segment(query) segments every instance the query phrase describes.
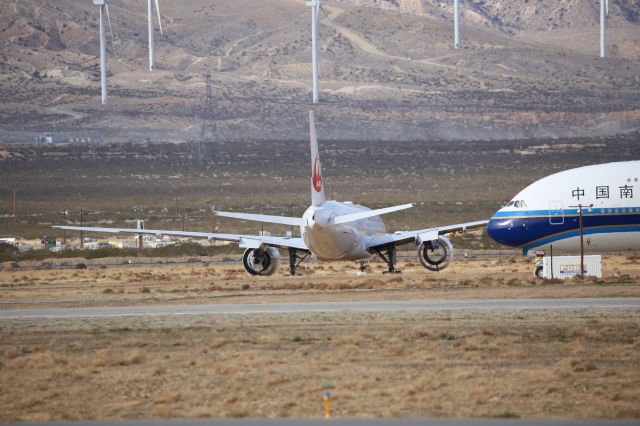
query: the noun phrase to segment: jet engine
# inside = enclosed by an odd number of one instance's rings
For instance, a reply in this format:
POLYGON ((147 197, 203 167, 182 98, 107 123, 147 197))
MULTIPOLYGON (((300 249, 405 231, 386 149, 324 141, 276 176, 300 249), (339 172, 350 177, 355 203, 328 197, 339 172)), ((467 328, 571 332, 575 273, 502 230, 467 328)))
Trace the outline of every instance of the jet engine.
POLYGON ((453 259, 453 247, 450 241, 444 236, 440 236, 435 240, 425 241, 420 243, 417 250, 420 261, 426 269, 436 272, 445 269, 453 259))
POLYGON ((254 249, 250 248, 245 251, 243 257, 243 266, 248 273, 252 275, 264 275, 262 276, 272 275, 277 269, 279 262, 279 251, 274 247, 269 246, 263 249, 261 248, 254 249))

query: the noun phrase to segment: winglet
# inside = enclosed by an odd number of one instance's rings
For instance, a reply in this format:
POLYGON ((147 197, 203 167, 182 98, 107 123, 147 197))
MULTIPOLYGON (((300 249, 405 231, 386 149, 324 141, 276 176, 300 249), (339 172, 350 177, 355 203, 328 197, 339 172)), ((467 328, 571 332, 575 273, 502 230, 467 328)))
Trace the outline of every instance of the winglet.
POLYGON ((310 139, 311 157, 312 179, 311 177, 311 193, 312 205, 317 206, 322 205, 325 201, 324 183, 323 181, 321 164, 319 156, 317 141, 317 136, 313 111, 311 109, 309 113, 310 139))

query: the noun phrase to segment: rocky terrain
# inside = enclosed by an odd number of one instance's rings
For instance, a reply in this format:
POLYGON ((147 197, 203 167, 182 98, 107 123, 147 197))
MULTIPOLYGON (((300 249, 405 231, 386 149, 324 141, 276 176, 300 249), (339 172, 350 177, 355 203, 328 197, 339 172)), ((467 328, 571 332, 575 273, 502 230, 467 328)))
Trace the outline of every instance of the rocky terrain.
MULTIPOLYGON (((345 0, 325 2, 320 14, 321 102, 316 108, 318 116, 333 124, 323 131, 323 139, 348 140, 455 140, 545 138, 634 134, 640 130, 640 8, 635 0, 611 0, 608 27, 609 58, 598 58, 599 5, 581 0, 512 0, 462 1, 462 49, 453 49, 452 0, 345 0)), ((98 45, 98 9, 89 2, 10 0, 0 3, 0 142, 30 141, 33 134, 51 131, 97 130, 106 141, 188 141, 198 136, 205 91, 203 73, 209 69, 213 74, 215 137, 222 140, 270 140, 303 138, 307 131, 306 112, 311 106, 310 13, 302 0, 161 1, 164 36, 156 29, 156 71, 147 71, 146 2, 127 0, 114 0, 109 8, 114 35, 109 38, 109 105, 100 105, 98 45)))

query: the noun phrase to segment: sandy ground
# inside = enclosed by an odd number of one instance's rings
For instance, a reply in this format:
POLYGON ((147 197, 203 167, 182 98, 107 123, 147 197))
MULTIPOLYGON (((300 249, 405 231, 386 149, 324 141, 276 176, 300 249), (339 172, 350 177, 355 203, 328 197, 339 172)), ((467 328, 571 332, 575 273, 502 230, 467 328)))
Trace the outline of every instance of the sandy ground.
MULTIPOLYGON (((312 262, 304 264, 299 268, 297 276, 289 276, 285 260, 275 275, 268 277, 253 277, 245 272, 240 262, 144 266, 97 266, 99 262, 84 269, 18 270, 0 272, 0 306, 7 309, 30 306, 86 306, 167 303, 234 303, 352 299, 409 299, 420 298, 443 299, 449 298, 576 297, 640 296, 640 257, 629 255, 606 256, 603 260, 603 279, 587 278, 584 282, 541 280, 533 277, 531 258, 510 255, 497 257, 458 257, 450 267, 439 273, 433 273, 424 269, 416 259, 403 259, 398 264, 402 274, 382 274, 386 267, 380 262, 371 263, 369 272, 364 276, 358 276, 357 263, 328 263, 312 262)), ((81 259, 65 261, 71 265, 81 263, 81 259)))
MULTIPOLYGON (((206 417, 322 417, 324 390, 332 391, 334 417, 475 417, 640 418, 640 313, 637 309, 609 310, 578 310, 559 311, 327 314, 219 315, 215 316, 9 320, 0 320, 0 421, 77 419, 185 418, 206 417)), ((357 278, 355 265, 310 263, 294 278, 281 271, 271 277, 251 278, 234 264, 92 268, 79 270, 0 271, 0 306, 4 309, 29 306, 99 306, 103 305, 357 299, 640 296, 640 268, 635 256, 613 256, 604 258, 605 279, 557 283, 532 279, 530 259, 517 257, 462 259, 440 274, 427 273, 415 262, 403 261, 401 275, 382 275, 383 264, 373 264, 369 275, 357 278)))

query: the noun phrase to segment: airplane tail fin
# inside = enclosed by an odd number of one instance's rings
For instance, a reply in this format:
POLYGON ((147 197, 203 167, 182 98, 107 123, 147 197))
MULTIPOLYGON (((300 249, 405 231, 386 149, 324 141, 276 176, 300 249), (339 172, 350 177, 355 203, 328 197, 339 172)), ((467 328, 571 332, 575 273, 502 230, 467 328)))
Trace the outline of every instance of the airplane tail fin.
POLYGON ((319 206, 325 202, 324 181, 323 183, 322 170, 319 155, 317 141, 317 136, 313 111, 311 109, 309 112, 310 138, 312 174, 311 183, 311 191, 312 205, 319 206))

